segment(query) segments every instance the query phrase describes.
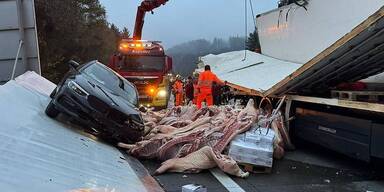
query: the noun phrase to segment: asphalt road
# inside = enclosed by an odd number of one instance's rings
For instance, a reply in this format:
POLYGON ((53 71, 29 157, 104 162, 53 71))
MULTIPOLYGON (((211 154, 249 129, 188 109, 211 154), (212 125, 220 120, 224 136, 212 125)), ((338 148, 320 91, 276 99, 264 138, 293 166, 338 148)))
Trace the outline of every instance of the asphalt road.
MULTIPOLYGON (((206 186, 209 192, 237 191, 241 191, 272 192, 287 192, 306 191, 311 192, 322 191, 341 191, 352 192, 356 191, 371 192, 375 192, 384 191, 384 177, 383 160, 379 160, 374 163, 369 164, 361 162, 310 144, 305 143, 298 147, 296 151, 288 153, 283 160, 275 161, 271 174, 252 174, 246 179, 230 177, 241 189, 235 188, 227 188, 215 178, 210 171, 204 171, 198 174, 188 174, 168 173, 154 177, 164 189, 172 192, 181 191, 182 186, 188 184, 198 184, 206 186)), ((153 173, 160 164, 160 162, 144 160, 140 162, 142 163, 149 173, 153 173)))
POLYGON ((183 185, 192 184, 198 184, 207 187, 208 192, 243 191, 258 192, 294 192, 298 191, 305 192, 315 192, 319 191, 334 192, 338 191, 355 192, 384 192, 384 160, 376 160, 370 164, 352 159, 342 155, 309 143, 298 143, 296 151, 288 152, 283 160, 274 160, 272 172, 268 174, 251 174, 248 178, 244 179, 227 176, 226 177, 232 180, 237 186, 232 188, 232 184, 222 183, 208 170, 195 174, 166 173, 162 175, 151 177, 151 174, 159 167, 161 162, 153 160, 145 160, 137 161, 135 158, 125 155, 126 159, 133 168, 140 179, 148 191, 161 191, 161 187, 165 191, 175 192, 180 191, 183 185))
POLYGON ((298 191, 303 192, 336 192, 340 191, 351 192, 384 192, 384 160, 376 160, 371 164, 355 160, 312 144, 301 142, 296 145, 297 150, 286 154, 284 159, 274 161, 272 172, 268 174, 251 174, 248 178, 244 179, 226 176, 228 178, 238 186, 233 187, 231 183, 222 183, 208 170, 195 174, 166 173, 158 176, 151 177, 151 174, 159 167, 161 162, 153 160, 141 160, 140 162, 125 153, 125 158, 134 169, 136 173, 148 191, 161 191, 161 187, 164 191, 177 192, 181 191, 182 186, 189 184, 198 184, 207 187, 208 192, 242 191, 253 192, 294 192, 298 191))
POLYGON ((297 150, 292 152, 287 153, 284 159, 274 161, 272 172, 267 174, 252 174, 246 179, 231 177, 224 174, 227 180, 223 182, 213 175, 209 169, 197 174, 167 173, 157 176, 151 177, 151 174, 159 167, 161 162, 150 160, 144 160, 138 161, 134 158, 127 155, 124 157, 134 169, 136 173, 148 191, 162 191, 177 192, 181 191, 182 186, 189 184, 198 184, 207 187, 208 192, 242 191, 253 192, 294 192, 298 191, 303 192, 336 192, 340 191, 351 192, 384 192, 384 160, 376 160, 371 164, 355 160, 312 144, 301 142, 296 145, 297 150))

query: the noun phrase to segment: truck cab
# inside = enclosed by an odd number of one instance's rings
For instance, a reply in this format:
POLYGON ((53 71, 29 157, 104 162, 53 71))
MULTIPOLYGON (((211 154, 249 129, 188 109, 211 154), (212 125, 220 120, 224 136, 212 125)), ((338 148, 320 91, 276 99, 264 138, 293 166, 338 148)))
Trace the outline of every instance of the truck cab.
POLYGON ((159 41, 150 41, 127 39, 123 39, 119 45, 119 51, 110 58, 109 67, 110 67, 136 86, 139 93, 139 105, 142 107, 154 107, 159 109, 166 108, 167 106, 170 94, 169 78, 169 74, 172 70, 172 59, 165 55, 164 50, 159 41))

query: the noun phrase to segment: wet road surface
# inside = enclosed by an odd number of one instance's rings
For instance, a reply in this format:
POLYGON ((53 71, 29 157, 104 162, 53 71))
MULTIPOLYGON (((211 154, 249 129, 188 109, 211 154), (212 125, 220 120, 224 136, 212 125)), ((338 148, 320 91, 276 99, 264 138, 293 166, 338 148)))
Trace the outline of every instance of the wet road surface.
MULTIPOLYGON (((306 143, 293 152, 289 152, 283 160, 275 160, 272 172, 268 174, 252 174, 247 179, 243 179, 232 177, 231 178, 243 191, 278 192, 284 191, 288 192, 301 191, 343 191, 352 192, 357 191, 372 192, 384 191, 384 177, 383 160, 378 160, 370 164, 352 159, 325 149, 306 143)), ((198 174, 190 174, 168 173, 154 177, 164 189, 166 191, 180 191, 183 185, 194 183, 206 186, 209 192, 236 191, 240 191, 236 188, 227 188, 209 171, 204 171, 198 174)), ((160 162, 145 160, 140 161, 149 172, 152 173, 159 167, 160 162)))

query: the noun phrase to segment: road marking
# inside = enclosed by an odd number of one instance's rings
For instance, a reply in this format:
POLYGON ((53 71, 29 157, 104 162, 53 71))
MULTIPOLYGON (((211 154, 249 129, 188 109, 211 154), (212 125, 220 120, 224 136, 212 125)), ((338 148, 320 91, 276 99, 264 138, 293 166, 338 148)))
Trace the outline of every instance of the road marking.
POLYGON ((210 169, 210 171, 215 178, 230 192, 245 192, 240 186, 229 177, 223 172, 219 169, 217 168, 213 168, 215 169, 210 169))

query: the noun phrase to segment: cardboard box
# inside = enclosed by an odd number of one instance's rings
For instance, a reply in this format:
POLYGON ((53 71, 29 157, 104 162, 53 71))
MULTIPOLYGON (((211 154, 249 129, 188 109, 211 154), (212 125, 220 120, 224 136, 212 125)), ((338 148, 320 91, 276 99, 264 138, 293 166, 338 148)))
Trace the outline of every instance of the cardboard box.
POLYGON ((256 129, 258 130, 253 129, 249 131, 244 134, 238 135, 230 144, 229 152, 229 156, 238 162, 267 167, 272 167, 273 163, 273 149, 274 131, 270 129, 262 128, 256 129))

